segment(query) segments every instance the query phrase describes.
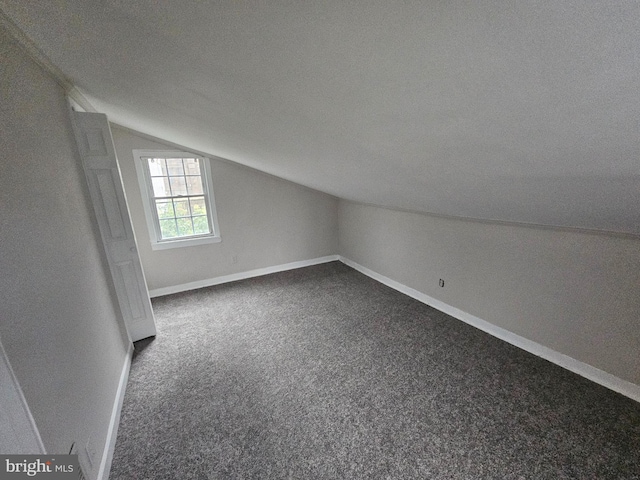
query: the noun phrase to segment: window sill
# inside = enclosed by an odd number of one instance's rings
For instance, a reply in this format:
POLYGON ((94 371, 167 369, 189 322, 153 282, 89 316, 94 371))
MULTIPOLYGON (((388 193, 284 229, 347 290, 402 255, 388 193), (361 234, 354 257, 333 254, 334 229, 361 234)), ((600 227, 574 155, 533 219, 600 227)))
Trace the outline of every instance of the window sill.
POLYGON ((163 250, 177 248, 187 247, 206 244, 219 243, 221 242, 221 236, 207 236, 205 237, 201 237, 181 239, 159 242, 152 242, 151 246, 153 250, 163 250))

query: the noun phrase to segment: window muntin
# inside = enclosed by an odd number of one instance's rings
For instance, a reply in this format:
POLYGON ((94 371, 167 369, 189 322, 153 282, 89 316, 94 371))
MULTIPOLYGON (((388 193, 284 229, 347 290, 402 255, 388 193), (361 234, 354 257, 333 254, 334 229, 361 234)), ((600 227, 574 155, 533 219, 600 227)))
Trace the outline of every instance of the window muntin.
POLYGON ((144 197, 146 192, 145 212, 150 231, 153 248, 167 248, 220 241, 218 233, 208 159, 183 152, 156 152, 134 151, 139 178, 144 197))
POLYGON ((208 218, 199 158, 173 158, 141 157, 147 163, 151 181, 155 211, 158 221, 162 241, 163 240, 207 234, 211 234, 211 226, 208 218))

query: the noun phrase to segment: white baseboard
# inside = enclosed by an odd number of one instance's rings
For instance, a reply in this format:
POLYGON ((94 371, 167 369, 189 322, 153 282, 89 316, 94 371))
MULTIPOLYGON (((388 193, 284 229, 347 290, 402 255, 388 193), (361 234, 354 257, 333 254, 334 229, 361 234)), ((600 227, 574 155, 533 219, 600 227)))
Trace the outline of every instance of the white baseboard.
POLYGON ((634 400, 640 402, 640 386, 620 378, 533 341, 520 336, 463 311, 367 268, 349 259, 339 255, 332 255, 314 259, 289 263, 242 272, 184 284, 150 290, 150 297, 156 297, 230 282, 329 262, 338 260, 368 276, 396 290, 468 324, 537 356, 538 356, 634 400))
POLYGON ((294 262, 236 273, 173 286, 159 288, 150 290, 149 294, 152 298, 196 289, 260 276, 285 271, 339 260, 339 255, 331 255, 313 259, 294 262))
POLYGON ((617 377, 611 374, 513 333, 463 311, 369 269, 340 255, 340 261, 366 275, 390 287, 438 310, 537 356, 547 360, 583 377, 628 397, 640 403, 640 386, 617 377))
POLYGON ((118 426, 119 426, 121 412, 132 360, 134 347, 131 343, 126 355, 115 399, 104 449, 97 477, 98 480, 108 480, 114 453, 116 443, 118 426))

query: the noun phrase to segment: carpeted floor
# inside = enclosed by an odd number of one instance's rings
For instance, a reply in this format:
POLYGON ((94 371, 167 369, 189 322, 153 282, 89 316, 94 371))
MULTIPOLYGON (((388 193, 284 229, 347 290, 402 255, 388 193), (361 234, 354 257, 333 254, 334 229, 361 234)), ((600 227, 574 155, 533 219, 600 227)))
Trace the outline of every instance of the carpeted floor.
POLYGON ((640 404, 503 342, 374 281, 336 262, 159 298, 153 301, 159 332, 156 340, 137 343, 122 413, 110 479, 554 479, 640 479, 640 404))

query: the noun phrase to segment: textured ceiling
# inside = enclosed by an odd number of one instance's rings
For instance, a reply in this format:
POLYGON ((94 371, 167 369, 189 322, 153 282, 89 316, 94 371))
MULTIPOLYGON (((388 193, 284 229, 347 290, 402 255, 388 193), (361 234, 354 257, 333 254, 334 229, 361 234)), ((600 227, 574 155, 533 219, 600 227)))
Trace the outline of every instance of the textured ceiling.
POLYGON ((640 1, 429 1, 351 0, 279 1, 61 0, 0 0, 1 8, 112 122, 250 166, 344 198, 385 206, 455 216, 596 229, 640 234, 640 1))

